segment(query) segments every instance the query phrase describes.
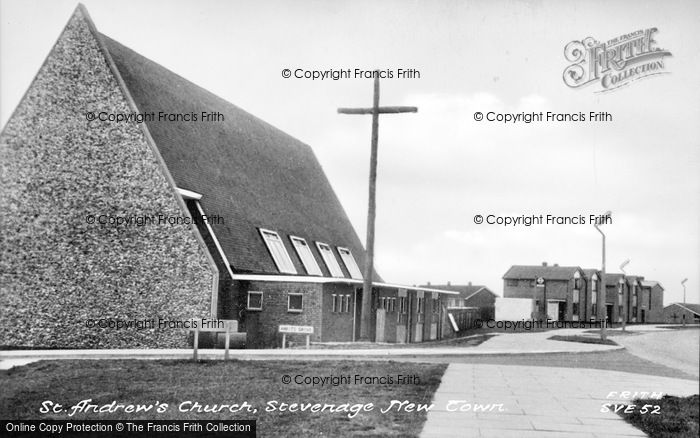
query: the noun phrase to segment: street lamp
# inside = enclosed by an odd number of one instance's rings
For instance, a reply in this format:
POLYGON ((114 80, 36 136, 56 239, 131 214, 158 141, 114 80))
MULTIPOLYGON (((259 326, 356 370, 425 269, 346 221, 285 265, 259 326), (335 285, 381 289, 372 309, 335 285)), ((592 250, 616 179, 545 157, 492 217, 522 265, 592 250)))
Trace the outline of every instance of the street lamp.
MULTIPOLYGON (((621 278, 620 290, 623 294, 622 305, 622 332, 626 331, 627 308, 626 304, 627 302, 627 298, 624 293, 624 283, 621 278)), ((626 259, 619 267, 625 277, 627 272, 623 268, 628 265, 631 259, 626 259)))
MULTIPOLYGON (((680 282, 683 287, 684 292, 683 297, 683 299, 684 309, 686 305, 686 288, 685 283, 686 283, 688 279, 686 278, 680 282)), ((685 313, 682 318, 683 326, 685 326, 685 313)))
POLYGON ((607 340, 607 332, 606 328, 607 320, 606 307, 605 303, 606 297, 606 251, 605 242, 606 236, 599 227, 599 221, 603 218, 609 218, 611 215, 611 211, 607 211, 604 215, 598 218, 594 222, 594 227, 602 235, 602 261, 601 278, 602 286, 598 292, 598 314, 603 316, 603 322, 600 333, 602 342, 607 340))

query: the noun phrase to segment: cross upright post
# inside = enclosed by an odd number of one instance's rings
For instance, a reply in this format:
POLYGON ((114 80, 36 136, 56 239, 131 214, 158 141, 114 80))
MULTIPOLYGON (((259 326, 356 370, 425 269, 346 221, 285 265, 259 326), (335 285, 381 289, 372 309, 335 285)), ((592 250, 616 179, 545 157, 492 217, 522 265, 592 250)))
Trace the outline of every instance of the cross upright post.
POLYGON ((371 150, 369 184, 369 195, 367 225, 366 252, 364 271, 360 326, 360 341, 370 341, 370 322, 373 276, 374 243, 375 235, 376 200, 377 159, 378 147, 378 128, 379 114, 416 113, 418 107, 402 106, 395 106, 379 107, 379 101, 380 97, 379 72, 375 70, 373 104, 372 108, 339 108, 337 112, 341 114, 362 115, 372 114, 371 150))

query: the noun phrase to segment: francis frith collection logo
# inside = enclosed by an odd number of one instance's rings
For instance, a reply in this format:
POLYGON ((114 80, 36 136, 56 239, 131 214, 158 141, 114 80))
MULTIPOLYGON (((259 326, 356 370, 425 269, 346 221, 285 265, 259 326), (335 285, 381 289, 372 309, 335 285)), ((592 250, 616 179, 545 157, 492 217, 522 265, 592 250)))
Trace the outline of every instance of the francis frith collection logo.
POLYGON ((628 85, 632 82, 649 76, 667 73, 664 58, 671 55, 669 51, 658 47, 654 38, 658 28, 648 28, 621 35, 602 43, 591 37, 578 41, 572 41, 565 46, 565 57, 571 64, 564 70, 563 79, 566 85, 572 88, 578 88, 588 85, 597 85, 601 88, 595 92, 607 92, 628 85))

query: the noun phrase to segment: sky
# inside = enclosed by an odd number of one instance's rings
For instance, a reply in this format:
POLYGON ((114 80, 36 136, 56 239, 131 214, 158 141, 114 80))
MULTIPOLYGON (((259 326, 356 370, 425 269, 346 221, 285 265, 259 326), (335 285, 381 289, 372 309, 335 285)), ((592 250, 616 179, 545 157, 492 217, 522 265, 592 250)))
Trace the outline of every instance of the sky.
MULTIPOLYGON (((99 31, 311 145, 360 237, 365 240, 371 117, 336 114, 338 107, 372 106, 371 79, 314 80, 282 77, 282 70, 377 69, 417 68, 421 78, 381 80, 381 104, 418 106, 418 113, 380 117, 376 236, 376 265, 386 282, 406 284, 484 284, 502 295, 502 276, 511 265, 551 263, 597 269, 601 266, 601 237, 588 221, 589 215, 612 211, 612 223, 602 226, 607 236, 607 270, 614 273, 625 259, 631 260, 625 271, 659 281, 665 288, 665 304, 684 299, 680 280, 687 278, 687 302, 700 302, 700 93, 698 43, 700 39, 700 2, 694 1, 378 1, 119 1, 83 1, 99 31), (600 87, 568 88, 561 77, 568 63, 563 50, 569 42, 590 37, 604 41, 648 27, 658 29, 654 36, 657 46, 672 53, 664 58, 665 74, 648 77, 611 92, 595 93, 600 87), (476 111, 500 113, 539 112, 571 113, 608 112, 611 122, 500 123, 474 120, 476 111), (586 225, 505 226, 474 223, 474 215, 525 216, 585 216, 586 225)), ((78 3, 74 1, 0 0, 0 126, 6 123, 78 3)))

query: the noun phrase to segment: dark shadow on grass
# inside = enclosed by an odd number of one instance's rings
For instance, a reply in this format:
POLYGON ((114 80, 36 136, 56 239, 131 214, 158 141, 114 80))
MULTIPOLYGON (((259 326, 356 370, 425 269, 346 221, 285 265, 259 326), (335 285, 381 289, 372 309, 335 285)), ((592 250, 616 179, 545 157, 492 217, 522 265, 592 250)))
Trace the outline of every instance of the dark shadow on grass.
POLYGON ((207 361, 197 362, 182 360, 62 360, 58 361, 42 361, 0 372, 0 418, 15 420, 29 419, 154 420, 179 419, 183 420, 256 419, 259 436, 347 436, 355 434, 365 435, 418 437, 428 413, 399 411, 379 412, 395 400, 429 404, 446 368, 445 364, 339 361, 207 361), (167 403, 167 412, 126 413, 123 409, 111 413, 79 412, 68 418, 68 412, 41 414, 39 410, 43 402, 48 400, 62 405, 66 410, 87 398, 100 407, 109 403, 127 404, 150 404, 167 403), (292 403, 314 403, 350 406, 371 403, 376 407, 370 412, 362 412, 350 419, 347 412, 293 412, 267 411, 269 401, 292 403), (219 412, 180 411, 179 405, 187 400, 202 405, 240 404, 246 402, 256 408, 257 412, 231 412, 225 409, 219 412), (305 378, 347 376, 346 381, 314 385, 305 378), (417 376, 417 380, 400 382, 398 376, 417 376), (283 376, 290 376, 293 382, 284 384, 283 376), (359 383, 355 375, 370 379, 359 383))
POLYGON ((700 434, 700 403, 698 394, 688 397, 664 396, 660 399, 640 399, 634 400, 634 406, 629 414, 622 411, 617 413, 629 423, 646 433, 652 438, 697 438, 700 434), (642 409, 647 405, 647 410, 642 409))

